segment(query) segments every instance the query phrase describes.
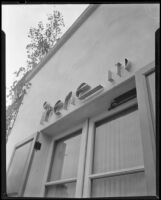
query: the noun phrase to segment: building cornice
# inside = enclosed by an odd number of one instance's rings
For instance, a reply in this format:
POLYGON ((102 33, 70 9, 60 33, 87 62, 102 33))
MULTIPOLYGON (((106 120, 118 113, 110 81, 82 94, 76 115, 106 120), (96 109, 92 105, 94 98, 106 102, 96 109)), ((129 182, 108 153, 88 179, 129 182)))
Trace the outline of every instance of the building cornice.
POLYGON ((26 82, 30 81, 44 66, 50 59, 53 55, 57 53, 57 52, 64 44, 77 30, 86 20, 99 6, 101 4, 90 4, 85 10, 77 19, 72 25, 63 35, 60 39, 55 45, 42 60, 26 77, 26 82))

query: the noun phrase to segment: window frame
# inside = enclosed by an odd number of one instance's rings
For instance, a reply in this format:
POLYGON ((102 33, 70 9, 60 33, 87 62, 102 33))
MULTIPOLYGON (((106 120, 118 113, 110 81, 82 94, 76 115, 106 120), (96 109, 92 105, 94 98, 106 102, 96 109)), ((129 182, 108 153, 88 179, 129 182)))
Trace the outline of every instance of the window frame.
MULTIPOLYGON (((137 99, 138 98, 135 98, 131 100, 107 112, 106 110, 104 113, 103 113, 90 119, 89 122, 88 144, 86 162, 85 179, 84 188, 83 197, 88 198, 92 197, 91 196, 91 185, 92 179, 100 178, 104 178, 109 177, 121 175, 134 173, 141 172, 145 172, 145 168, 144 165, 143 165, 136 167, 128 168, 106 172, 94 174, 92 174, 93 159, 94 151, 94 141, 95 127, 95 123, 99 121, 103 120, 106 118, 111 117, 118 114, 119 116, 119 113, 125 110, 130 109, 133 107, 138 106, 137 99)), ((137 107, 136 110, 139 110, 137 107)))
MULTIPOLYGON (((142 144, 144 164, 144 166, 140 166, 140 168, 131 169, 131 171, 144 171, 145 175, 147 192, 147 196, 156 196, 156 177, 155 160, 156 162, 155 137, 154 121, 151 111, 151 104, 148 92, 148 86, 146 76, 154 72, 155 70, 155 61, 138 70, 135 74, 135 83, 137 94, 137 98, 132 100, 117 107, 107 112, 107 111, 92 118, 90 118, 89 122, 88 145, 86 161, 85 179, 83 197, 90 198, 91 186, 91 179, 98 177, 104 177, 105 174, 108 176, 108 173, 101 173, 96 175, 91 174, 92 170, 93 154, 94 132, 94 126, 96 122, 113 115, 121 111, 134 104, 138 104, 138 111, 140 124, 142 144)), ((114 174, 119 172, 114 171, 114 174)))
POLYGON ((81 198, 82 196, 83 188, 84 176, 85 162, 87 143, 88 125, 88 119, 83 122, 83 123, 65 131, 58 135, 54 136, 53 136, 49 152, 47 160, 47 163, 44 176, 43 184, 41 192, 41 196, 43 197, 47 197, 45 196, 46 192, 46 188, 49 186, 65 183, 68 183, 76 181, 76 186, 75 197, 77 198, 81 198), (63 179, 52 181, 48 181, 48 180, 53 159, 52 159, 54 155, 55 149, 54 149, 56 141, 61 139, 67 136, 67 137, 74 133, 78 131, 81 130, 81 140, 80 149, 78 166, 77 177, 73 178, 63 179))
POLYGON ((30 170, 29 170, 31 165, 34 154, 34 147, 35 143, 38 138, 39 134, 39 132, 37 132, 26 138, 20 142, 17 143, 14 147, 14 149, 12 153, 10 161, 8 166, 7 173, 8 174, 10 169, 12 165, 12 162, 14 158, 16 151, 16 149, 21 148, 21 146, 22 146, 31 141, 32 141, 31 148, 29 151, 26 163, 22 177, 22 181, 21 183, 22 185, 20 187, 18 192, 16 193, 7 193, 8 197, 10 195, 17 195, 17 197, 19 197, 23 196, 23 192, 24 194, 26 184, 30 170))
POLYGON ((140 119, 141 130, 143 149, 144 160, 145 170, 147 182, 147 191, 149 196, 155 195, 156 197, 156 136, 153 116, 151 110, 151 102, 149 97, 149 93, 148 84, 146 78, 151 73, 155 72, 155 63, 154 61, 149 64, 145 66, 138 71, 137 71, 135 75, 136 85, 138 100, 138 104, 140 119))
POLYGON ((143 112, 148 112, 149 120, 150 125, 152 121, 153 132, 156 136, 156 129, 154 119, 154 114, 152 110, 152 105, 151 99, 149 93, 149 88, 148 83, 146 79, 150 74, 155 73, 155 63, 153 62, 148 65, 147 65, 138 71, 137 71, 135 76, 136 82, 136 83, 138 86, 137 91, 140 99, 141 98, 140 93, 141 91, 142 93, 142 101, 139 101, 139 104, 143 106, 142 104, 145 103, 146 107, 143 108, 147 110, 143 112))

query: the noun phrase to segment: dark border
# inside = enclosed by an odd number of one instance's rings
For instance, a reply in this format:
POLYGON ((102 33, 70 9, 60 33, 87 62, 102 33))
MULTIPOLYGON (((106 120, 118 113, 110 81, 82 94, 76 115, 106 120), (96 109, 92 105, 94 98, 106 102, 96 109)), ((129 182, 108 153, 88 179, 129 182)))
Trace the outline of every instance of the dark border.
POLYGON ((156 87, 156 103, 156 194, 159 199, 159 152, 160 134, 160 109, 157 109, 158 108, 160 108, 160 74, 161 76, 160 71, 160 27, 155 33, 155 57, 156 75, 156 81, 155 79, 156 87))
MULTIPOLYGON (((6 101, 5 96, 6 98, 6 93, 5 66, 5 44, 6 46, 5 39, 5 34, 1 29, 1 58, 2 56, 1 63, 1 168, 1 198, 4 199, 51 199, 51 198, 31 197, 18 197, 14 198, 10 197, 7 197, 6 190, 6 138, 5 134, 6 130, 6 101)), ((160 122, 159 124, 160 116, 160 109, 157 109, 158 108, 160 108, 160 28, 156 31, 155 36, 155 51, 156 77, 156 128, 156 133, 157 131, 156 137, 157 165, 156 164, 157 174, 157 178, 156 182, 157 188, 157 196, 127 197, 95 198, 96 199, 120 199, 124 200, 129 199, 133 200, 134 199, 140 200, 149 199, 159 199, 159 143, 160 135, 159 137, 160 129, 160 122)), ((35 1, 33 2, 25 0, 20 2, 16 1, 15 2, 3 1, 2 4, 4 5, 11 4, 15 5, 16 4, 43 4, 56 3, 60 4, 62 3, 67 4, 71 3, 72 4, 77 3, 72 1, 64 2, 57 1, 51 2, 39 2, 35 1)), ((131 3, 161 3, 158 1, 148 1, 144 2, 136 1, 131 3)), ((96 3, 129 3, 129 1, 117 2, 111 2, 113 1, 105 2, 101 1, 96 3)), ((90 2, 83 1, 79 2, 76 2, 82 4, 88 3, 90 2)), ((56 198, 52 198, 53 199, 58 199, 56 198)), ((62 198, 60 199, 64 199, 66 198, 62 198)), ((84 199, 88 199, 90 198, 86 198, 84 199)))
POLYGON ((6 37, 4 32, 2 30, 1 32, 1 43, 2 41, 1 48, 1 83, 1 107, 0 105, 1 109, 1 198, 7 196, 6 193, 6 98, 5 100, 6 94, 6 88, 5 71, 5 53, 6 47, 5 49, 6 44, 5 39, 6 37))

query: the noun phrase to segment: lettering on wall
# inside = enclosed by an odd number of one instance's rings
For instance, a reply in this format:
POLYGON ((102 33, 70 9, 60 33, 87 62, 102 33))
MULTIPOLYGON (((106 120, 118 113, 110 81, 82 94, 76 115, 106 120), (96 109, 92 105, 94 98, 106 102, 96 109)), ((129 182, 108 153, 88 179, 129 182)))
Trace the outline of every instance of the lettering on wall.
POLYGON ((40 122, 40 124, 44 125, 44 122, 48 122, 53 113, 55 113, 56 116, 61 116, 63 110, 68 110, 68 108, 72 103, 72 105, 76 105, 76 99, 80 100, 81 101, 87 99, 98 92, 102 91, 103 90, 103 86, 99 85, 94 88, 90 88, 92 87, 86 83, 81 83, 77 89, 75 93, 71 91, 69 92, 65 98, 64 102, 63 102, 60 100, 58 100, 55 104, 53 108, 47 101, 44 102, 43 107, 45 111, 43 113, 40 122))
POLYGON ((91 85, 90 87, 87 83, 84 83, 80 84, 81 85, 77 88, 76 95, 79 99, 81 95, 82 95, 91 89, 91 85))
POLYGON ((130 71, 131 67, 131 62, 127 59, 125 57, 125 69, 128 71, 130 71))
POLYGON ((118 62, 118 63, 114 65, 117 67, 117 75, 121 77, 121 72, 122 64, 118 62))
MULTIPOLYGON (((76 100, 81 101, 88 99, 90 97, 91 97, 104 89, 102 85, 99 85, 94 88, 91 88, 91 86, 84 82, 80 84, 75 92, 70 91, 65 98, 64 102, 60 100, 57 101, 53 107, 46 101, 44 102, 43 107, 45 111, 43 113, 40 122, 42 124, 44 124, 44 122, 48 122, 51 116, 52 116, 54 112, 56 116, 62 116, 62 111, 64 110, 68 110, 69 107, 72 103, 72 105, 76 105, 76 100)), ((124 63, 125 64, 123 64, 119 62, 115 64, 116 68, 116 74, 118 77, 122 77, 124 72, 126 71, 126 74, 130 72, 131 66, 131 62, 126 58, 125 57, 124 63)), ((108 70, 108 81, 112 83, 115 82, 115 74, 110 70, 108 70)), ((116 102, 113 102, 112 106, 114 106, 116 102)))
POLYGON ((75 98, 72 91, 70 92, 69 92, 65 99, 64 104, 64 109, 67 110, 69 105, 71 105, 69 104, 75 105, 75 98))
MULTIPOLYGON (((118 77, 122 77, 124 73, 125 74, 126 74, 130 72, 132 66, 130 61, 126 58, 125 57, 124 63, 125 64, 123 64, 119 62, 118 62, 115 64, 116 68, 116 74, 118 77)), ((110 70, 108 70, 108 81, 112 83, 115 81, 115 73, 110 70)))
POLYGON ((56 115, 60 115, 61 113, 62 108, 63 110, 63 102, 60 100, 58 100, 55 105, 54 107, 54 111, 56 115))
POLYGON ((108 71, 108 80, 109 82, 113 82, 114 81, 114 77, 112 72, 109 70, 108 71))
POLYGON ((52 106, 46 101, 45 101, 43 105, 44 110, 45 110, 42 115, 40 122, 40 124, 44 124, 43 123, 48 121, 53 112, 54 111, 52 106))

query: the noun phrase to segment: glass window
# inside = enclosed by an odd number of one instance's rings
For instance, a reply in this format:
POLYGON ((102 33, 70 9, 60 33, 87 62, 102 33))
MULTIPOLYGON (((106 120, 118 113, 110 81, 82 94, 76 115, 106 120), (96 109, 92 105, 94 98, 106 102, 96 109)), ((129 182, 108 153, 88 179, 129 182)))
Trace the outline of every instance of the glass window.
POLYGON ((7 193, 14 194, 14 195, 18 194, 18 192, 20 188, 23 183, 22 182, 22 178, 23 174, 26 164, 31 147, 32 143, 32 141, 26 143, 25 144, 20 146, 17 148, 16 149, 11 165, 9 169, 9 171, 7 175, 7 193))
POLYGON ((110 171, 133 167, 143 165, 143 158, 140 125, 138 111, 136 110, 127 114, 125 113, 121 116, 112 117, 109 121, 103 122, 96 124, 95 133, 94 153, 93 166, 93 173, 107 172, 110 171))
POLYGON ((65 183, 56 185, 48 186, 46 192, 46 197, 62 197, 66 198, 73 197, 75 196, 76 182, 71 182, 73 183, 65 183))
POLYGON ((145 174, 143 173, 134 173, 136 174, 131 174, 118 176, 105 178, 95 179, 92 182, 92 197, 105 197, 132 196, 138 196, 145 195, 146 193, 145 174))
POLYGON ((94 149, 92 170, 91 179, 91 197, 102 197, 125 196, 133 196, 146 195, 146 188, 143 156, 141 135, 139 117, 137 107, 132 107, 134 108, 127 109, 113 116, 95 123, 94 142, 94 149), (133 169, 137 169, 136 171, 133 169), (97 175, 96 177, 93 175, 97 175))
POLYGON ((69 138, 65 138, 57 141, 55 145, 54 159, 53 161, 50 178, 50 181, 60 180, 61 179, 74 178, 77 176, 77 172, 79 155, 80 146, 81 136, 80 132, 75 135, 69 138))
POLYGON ((50 185, 46 186, 45 195, 47 197, 75 197, 76 186, 77 180, 77 175, 79 158, 80 148, 81 138, 81 134, 82 130, 81 130, 72 134, 71 136, 65 137, 56 141, 54 145, 53 159, 52 160, 50 173, 48 182, 54 182, 50 185), (61 183, 55 182, 53 181, 61 181, 61 183), (63 179, 65 179, 65 181, 63 184, 63 179))

